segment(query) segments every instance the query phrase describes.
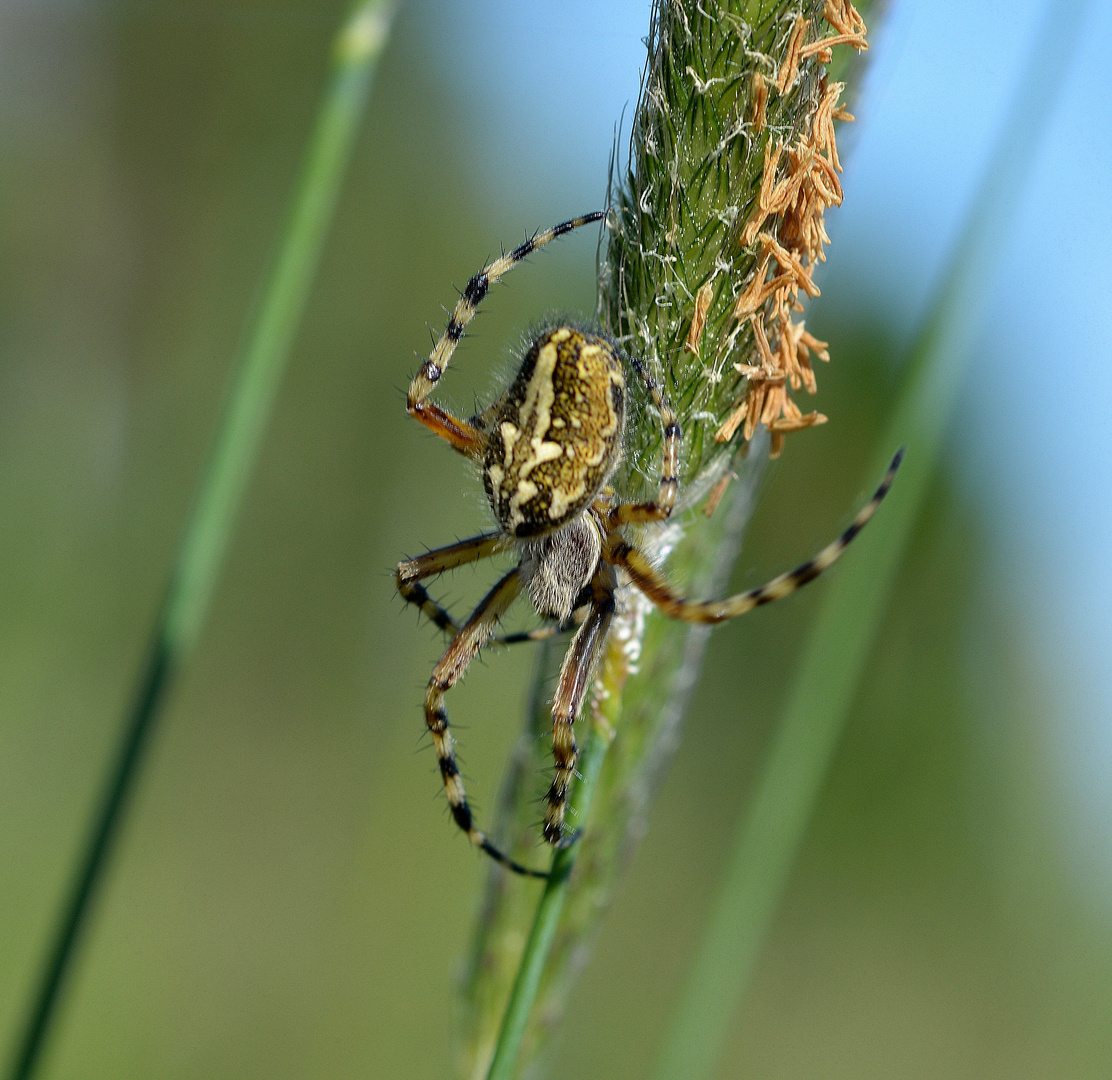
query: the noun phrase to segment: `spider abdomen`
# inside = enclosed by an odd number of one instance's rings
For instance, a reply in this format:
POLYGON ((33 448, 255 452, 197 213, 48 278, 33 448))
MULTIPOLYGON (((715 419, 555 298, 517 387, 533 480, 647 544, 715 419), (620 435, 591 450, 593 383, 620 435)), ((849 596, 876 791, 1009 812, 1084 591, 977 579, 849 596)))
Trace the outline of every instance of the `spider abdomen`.
POLYGON ((617 465, 624 415, 624 373, 615 345, 601 335, 562 326, 544 332, 532 343, 510 388, 482 417, 488 435, 483 466, 484 486, 502 531, 516 537, 538 536, 559 528, 589 506, 617 465))

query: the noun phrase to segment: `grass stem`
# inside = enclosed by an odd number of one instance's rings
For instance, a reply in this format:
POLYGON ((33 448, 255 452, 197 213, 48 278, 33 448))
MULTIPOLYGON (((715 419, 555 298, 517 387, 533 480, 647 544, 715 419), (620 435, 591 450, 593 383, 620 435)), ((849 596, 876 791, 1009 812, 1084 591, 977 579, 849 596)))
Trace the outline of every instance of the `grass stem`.
MULTIPOLYGON (((512 1080, 518 1057, 552 946, 556 936, 572 872, 583 845, 581 841, 556 851, 532 924, 510 993, 486 1080, 512 1080)), ((573 791, 572 809, 581 830, 588 825, 592 801, 607 752, 614 738, 613 720, 621 713, 621 690, 628 672, 628 659, 623 645, 612 641, 607 651, 598 680, 604 691, 597 707, 588 739, 580 760, 579 778, 573 791)))

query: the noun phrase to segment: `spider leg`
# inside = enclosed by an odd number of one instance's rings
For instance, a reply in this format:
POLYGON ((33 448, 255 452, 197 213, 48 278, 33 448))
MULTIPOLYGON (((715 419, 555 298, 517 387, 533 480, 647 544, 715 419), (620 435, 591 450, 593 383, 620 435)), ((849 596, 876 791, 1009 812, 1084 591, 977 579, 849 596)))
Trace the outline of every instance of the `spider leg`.
POLYGON ((516 873, 528 876, 546 878, 546 873, 525 867, 512 860, 491 843, 484 833, 476 828, 456 762, 444 699, 444 695, 463 675, 483 644, 489 640, 498 621, 519 595, 522 585, 520 569, 516 568, 503 577, 488 593, 453 639, 432 673, 425 697, 425 717, 435 748, 447 798, 455 822, 468 836, 473 844, 516 873))
MULTIPOLYGON (((455 634, 460 630, 460 625, 447 610, 432 597, 420 582, 425 579, 465 564, 493 556, 504 548, 504 539, 500 533, 489 533, 476 536, 429 552, 422 556, 398 563, 396 585, 399 593, 406 602, 416 605, 440 629, 455 634)), ((492 637, 492 641, 500 645, 542 640, 554 636, 565 628, 556 623, 525 632, 492 637)))
MULTIPOLYGON (((419 606, 426 617, 442 630, 454 636, 462 626, 446 608, 428 594, 424 587, 418 584, 409 586, 409 595, 404 599, 419 606)), ((570 623, 560 623, 550 622, 531 630, 492 636, 489 640, 489 644, 508 645, 545 640, 553 637, 570 627, 570 623)))
POLYGON ((565 838, 563 832, 569 788, 578 760, 578 751, 573 728, 600 656, 607 640, 614 609, 614 582, 612 572, 605 568, 596 577, 595 597, 587 616, 574 637, 562 664, 556 691, 553 700, 553 752, 555 763, 555 774, 546 797, 546 811, 543 831, 545 840, 552 845, 563 845, 573 841, 575 837, 565 838))
POLYGON ((670 617, 693 623, 718 623, 740 616, 757 607, 789 595, 818 576, 835 562, 874 514, 890 488, 905 452, 902 447, 896 454, 875 494, 841 535, 811 560, 759 587, 722 600, 708 601, 694 601, 679 595, 640 550, 624 541, 617 533, 610 534, 602 556, 612 564, 623 568, 629 575, 634 585, 670 617))
POLYGON ((677 471, 682 434, 678 419, 661 385, 651 374, 643 361, 633 358, 631 364, 644 383, 660 415, 664 431, 661 472, 656 498, 650 501, 617 505, 610 509, 607 520, 611 528, 616 528, 624 524, 638 524, 667 519, 670 515, 677 499, 679 487, 677 471))
POLYGON ((575 228, 601 220, 606 215, 604 210, 575 218, 538 233, 486 266, 469 280, 449 319, 448 325, 412 382, 408 393, 407 411, 436 434, 445 439, 460 453, 473 458, 480 457, 484 443, 482 435, 473 425, 455 417, 434 403, 426 401, 447 368, 456 347, 490 287, 534 251, 575 228))
POLYGON ((479 535, 429 552, 416 558, 402 561, 397 566, 396 588, 405 601, 419 606, 426 616, 442 629, 455 632, 459 629, 451 616, 430 597, 420 581, 460 566, 493 556, 505 548, 502 533, 489 533, 479 535))
POLYGON ((505 645, 545 640, 554 637, 568 628, 568 624, 564 624, 552 622, 531 630, 505 635, 496 636, 491 639, 492 644, 505 645))
POLYGON ((467 457, 479 459, 484 441, 479 430, 471 424, 457 417, 434 402, 421 400, 407 405, 407 411, 435 434, 446 440, 457 451, 467 457))

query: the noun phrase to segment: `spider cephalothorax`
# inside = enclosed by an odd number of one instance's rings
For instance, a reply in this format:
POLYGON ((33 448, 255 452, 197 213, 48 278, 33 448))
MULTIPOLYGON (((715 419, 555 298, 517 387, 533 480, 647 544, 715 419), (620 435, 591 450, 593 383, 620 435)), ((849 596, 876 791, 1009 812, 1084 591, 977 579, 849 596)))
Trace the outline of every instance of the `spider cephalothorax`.
POLYGON ((603 220, 599 211, 543 231, 484 268, 469 281, 440 339, 410 386, 407 405, 409 413, 478 465, 498 529, 398 564, 398 591, 454 636, 427 684, 425 713, 453 817, 472 842, 517 873, 545 877, 507 858, 475 825, 457 767, 444 699, 524 589, 547 627, 498 639, 504 642, 536 640, 569 625, 578 625, 562 665, 552 704, 555 772, 546 797, 544 838, 555 845, 571 842, 563 831, 568 792, 578 756, 573 728, 610 630, 619 584, 629 582, 669 616, 689 622, 719 623, 791 593, 831 565, 875 511, 890 485, 902 455, 898 453, 876 493, 841 536, 812 560, 761 587, 720 601, 692 601, 679 595, 623 532, 624 526, 668 519, 677 500, 680 426, 660 384, 640 360, 626 357, 604 333, 563 325, 550 326, 534 337, 510 386, 491 406, 464 422, 428 400, 489 287, 533 251, 576 227, 603 220), (621 459, 628 377, 631 372, 643 383, 660 417, 663 430, 663 458, 656 496, 650 501, 622 502, 607 485, 621 459), (461 627, 419 582, 452 568, 508 551, 515 552, 519 562, 493 586, 461 627))

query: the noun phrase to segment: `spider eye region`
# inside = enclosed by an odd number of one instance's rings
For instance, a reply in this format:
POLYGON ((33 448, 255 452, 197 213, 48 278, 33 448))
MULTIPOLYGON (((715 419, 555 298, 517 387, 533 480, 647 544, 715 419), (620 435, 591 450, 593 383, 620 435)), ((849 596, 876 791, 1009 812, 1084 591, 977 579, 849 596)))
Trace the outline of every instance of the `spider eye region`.
POLYGON ((590 505, 615 468, 619 457, 625 405, 625 384, 622 363, 615 346, 603 335, 561 326, 541 333, 525 354, 519 372, 505 394, 485 413, 486 447, 482 471, 485 489, 501 529, 515 537, 539 536, 558 529, 590 505))

